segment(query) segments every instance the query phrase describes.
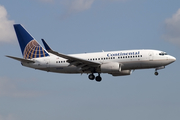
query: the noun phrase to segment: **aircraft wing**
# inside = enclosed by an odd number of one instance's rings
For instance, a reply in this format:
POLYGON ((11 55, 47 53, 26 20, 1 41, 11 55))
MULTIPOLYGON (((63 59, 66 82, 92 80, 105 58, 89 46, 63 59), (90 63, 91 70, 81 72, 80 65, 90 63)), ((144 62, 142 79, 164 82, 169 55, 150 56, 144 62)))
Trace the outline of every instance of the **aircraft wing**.
POLYGON ((24 63, 36 63, 32 60, 29 60, 21 58, 10 56, 5 56, 16 60, 17 60, 24 63))
POLYGON ((101 63, 92 61, 90 61, 83 59, 67 55, 60 53, 57 52, 52 50, 44 40, 43 38, 42 41, 45 47, 48 52, 60 57, 67 59, 67 63, 68 62, 71 64, 68 66, 74 65, 82 70, 86 71, 84 70, 90 70, 91 68, 95 68, 99 66, 101 63))

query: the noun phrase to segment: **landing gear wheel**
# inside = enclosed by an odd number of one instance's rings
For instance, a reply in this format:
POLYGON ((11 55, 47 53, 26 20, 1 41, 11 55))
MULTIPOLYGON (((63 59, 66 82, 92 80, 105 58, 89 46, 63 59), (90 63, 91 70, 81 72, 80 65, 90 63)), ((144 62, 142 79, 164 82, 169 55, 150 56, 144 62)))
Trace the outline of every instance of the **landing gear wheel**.
POLYGON ((94 80, 95 78, 94 74, 91 74, 87 77, 91 80, 94 80))
POLYGON ((153 73, 157 76, 158 74, 158 72, 153 73))
POLYGON ((97 77, 95 78, 97 82, 99 82, 103 79, 99 76, 95 76, 97 77))

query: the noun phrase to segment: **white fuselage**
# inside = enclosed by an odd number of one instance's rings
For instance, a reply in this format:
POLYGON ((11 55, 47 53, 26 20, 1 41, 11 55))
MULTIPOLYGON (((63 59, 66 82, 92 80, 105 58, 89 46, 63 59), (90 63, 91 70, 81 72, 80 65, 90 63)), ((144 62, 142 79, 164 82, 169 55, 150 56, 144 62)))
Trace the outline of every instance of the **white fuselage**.
POLYGON ((44 39, 42 39, 45 49, 41 46, 29 32, 20 24, 14 24, 14 29, 16 33, 23 57, 23 58, 16 57, 12 56, 6 56, 8 57, 21 62, 23 66, 50 72, 63 73, 89 73, 88 77, 91 81, 95 79, 98 83, 102 80, 101 75, 101 73, 107 73, 112 75, 113 76, 120 76, 129 75, 133 72, 131 71, 137 69, 142 69, 155 68, 155 73, 154 73, 157 77, 158 73, 157 70, 165 68, 165 66, 175 61, 176 59, 175 57, 168 55, 164 52, 163 51, 146 49, 147 50, 131 50, 115 51, 87 53, 79 54, 72 54, 68 55, 60 53, 55 51, 48 45, 44 39), (93 74, 95 73, 99 74, 96 76, 93 74))
MULTIPOLYGON (((68 55, 75 57, 90 61, 91 61, 103 64, 109 63, 113 63, 115 62, 120 64, 121 66, 121 70, 131 70, 140 69, 153 68, 157 68, 163 66, 165 66, 175 61, 176 60, 175 57, 168 55, 165 53, 161 51, 157 50, 126 50, 122 51, 114 51, 104 52, 88 53, 78 54, 74 54, 68 55)), ((35 61, 35 63, 22 63, 22 65, 33 68, 51 72, 64 73, 83 73, 83 72, 80 68, 73 65, 71 65, 66 61, 68 60, 49 53, 51 55, 47 57, 37 58, 36 58, 31 59, 35 61)), ((91 71, 85 71, 85 73, 91 73, 91 71)), ((101 71, 98 72, 102 73, 101 71)))

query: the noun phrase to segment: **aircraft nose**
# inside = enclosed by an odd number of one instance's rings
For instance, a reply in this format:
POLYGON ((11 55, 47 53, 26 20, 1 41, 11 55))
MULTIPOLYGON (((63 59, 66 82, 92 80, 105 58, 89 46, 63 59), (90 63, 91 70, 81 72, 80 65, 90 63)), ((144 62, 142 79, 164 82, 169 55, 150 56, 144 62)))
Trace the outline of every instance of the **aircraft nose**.
POLYGON ((170 56, 169 60, 171 60, 171 62, 177 61, 176 60, 176 58, 172 56, 170 56))

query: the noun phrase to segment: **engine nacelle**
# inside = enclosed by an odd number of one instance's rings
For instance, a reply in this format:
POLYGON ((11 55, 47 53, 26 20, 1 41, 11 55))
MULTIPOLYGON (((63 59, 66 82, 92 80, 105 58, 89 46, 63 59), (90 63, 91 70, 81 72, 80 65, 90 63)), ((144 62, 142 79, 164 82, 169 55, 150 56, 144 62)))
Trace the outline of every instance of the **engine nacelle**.
POLYGON ((116 73, 121 71, 121 68, 119 63, 115 62, 110 62, 112 63, 108 63, 102 64, 100 68, 102 73, 116 73))
POLYGON ((119 76, 130 75, 131 74, 131 70, 122 70, 122 71, 115 73, 109 73, 113 76, 119 76))

